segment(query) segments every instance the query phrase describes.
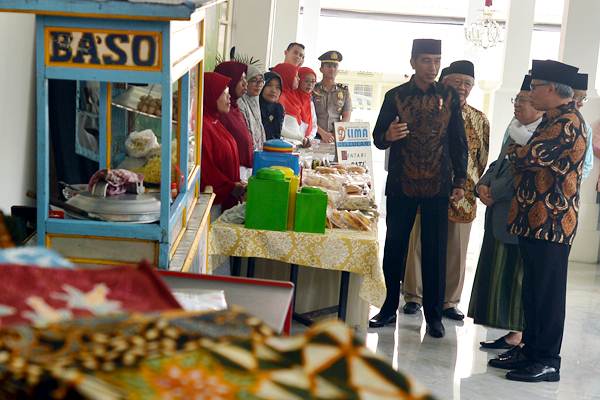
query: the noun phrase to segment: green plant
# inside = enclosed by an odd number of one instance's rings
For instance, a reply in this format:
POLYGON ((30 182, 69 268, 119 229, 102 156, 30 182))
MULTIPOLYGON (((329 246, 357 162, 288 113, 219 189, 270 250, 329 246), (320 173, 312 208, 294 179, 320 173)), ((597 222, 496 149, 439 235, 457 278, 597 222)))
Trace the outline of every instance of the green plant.
MULTIPOLYGON (((259 59, 255 59, 254 57, 239 53, 237 55, 235 46, 231 48, 229 56, 229 61, 235 61, 243 63, 248 65, 252 65, 259 68, 262 67, 262 63, 259 59)), ((221 54, 217 53, 216 60, 216 65, 221 63, 227 61, 221 54)))

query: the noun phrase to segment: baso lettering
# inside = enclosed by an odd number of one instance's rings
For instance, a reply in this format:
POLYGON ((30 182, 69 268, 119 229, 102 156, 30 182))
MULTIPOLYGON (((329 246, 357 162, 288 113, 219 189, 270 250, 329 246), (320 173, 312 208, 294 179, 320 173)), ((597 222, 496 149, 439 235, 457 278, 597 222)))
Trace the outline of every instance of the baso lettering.
POLYGON ((67 31, 53 30, 49 32, 50 48, 49 60, 51 63, 72 64, 84 66, 111 66, 116 67, 123 66, 146 67, 154 67, 158 65, 159 43, 157 43, 157 36, 143 33, 106 33, 86 31, 67 31))

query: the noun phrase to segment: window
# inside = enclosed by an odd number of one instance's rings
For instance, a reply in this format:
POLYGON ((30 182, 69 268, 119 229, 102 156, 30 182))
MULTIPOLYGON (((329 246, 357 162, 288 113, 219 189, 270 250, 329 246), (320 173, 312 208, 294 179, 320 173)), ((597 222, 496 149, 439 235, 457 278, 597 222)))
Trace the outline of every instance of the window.
POLYGON ((354 85, 354 94, 360 96, 372 97, 373 95, 373 89, 372 85, 359 84, 355 84, 357 85, 354 85))

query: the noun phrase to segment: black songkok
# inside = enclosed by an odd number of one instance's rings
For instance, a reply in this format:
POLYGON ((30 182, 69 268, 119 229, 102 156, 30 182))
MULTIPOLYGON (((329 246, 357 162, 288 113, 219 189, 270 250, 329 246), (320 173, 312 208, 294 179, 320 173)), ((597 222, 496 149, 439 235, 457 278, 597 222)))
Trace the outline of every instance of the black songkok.
POLYGON ((530 88, 531 82, 531 75, 527 74, 526 76, 525 74, 521 87, 520 91, 531 91, 531 86, 530 88))
POLYGON ((474 67, 473 63, 467 60, 461 60, 457 61, 451 63, 449 67, 447 67, 448 70, 446 74, 461 74, 470 76, 475 79, 474 72, 474 67))
POLYGON ((588 74, 582 73, 578 73, 575 81, 573 86, 571 87, 575 90, 579 90, 586 91, 588 88, 588 74))
POLYGON ((441 40, 429 39, 414 39, 413 42, 411 57, 414 59, 421 54, 430 54, 441 55, 441 40))
POLYGON ((576 84, 578 68, 567 64, 552 60, 533 60, 531 73, 532 79, 542 80, 550 82, 559 83, 572 87, 576 84))

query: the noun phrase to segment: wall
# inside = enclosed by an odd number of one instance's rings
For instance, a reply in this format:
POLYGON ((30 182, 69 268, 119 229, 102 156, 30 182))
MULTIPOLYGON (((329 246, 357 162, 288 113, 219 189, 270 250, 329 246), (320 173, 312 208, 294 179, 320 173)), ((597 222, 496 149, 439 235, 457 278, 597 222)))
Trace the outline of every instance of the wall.
POLYGON ((220 51, 219 46, 219 20, 221 17, 222 8, 218 6, 216 7, 211 7, 206 10, 205 29, 205 60, 204 65, 205 71, 213 71, 216 63, 216 58, 220 51))
POLYGON ((0 209, 8 214, 11 205, 33 203, 24 196, 27 190, 34 190, 35 148, 35 139, 34 135, 35 123, 34 105, 35 101, 34 56, 34 28, 35 24, 33 15, 0 13, 0 36, 3 40, 0 46, 0 129, 0 182, 2 186, 0 190, 0 209))
POLYGON ((298 40, 299 9, 300 5, 299 0, 276 0, 275 14, 271 52, 271 66, 284 61, 284 52, 289 44, 298 40))
POLYGON ((239 0, 234 2, 232 28, 232 46, 236 46, 236 52, 260 59, 265 69, 283 61, 285 50, 290 42, 296 41, 298 36, 299 10, 299 0, 255 0, 249 1, 239 0))
POLYGON ((253 57, 260 60, 263 67, 270 67, 271 57, 271 47, 273 32, 273 21, 274 17, 276 0, 238 0, 234 2, 232 21, 232 38, 231 45, 236 47, 237 53, 253 57))

